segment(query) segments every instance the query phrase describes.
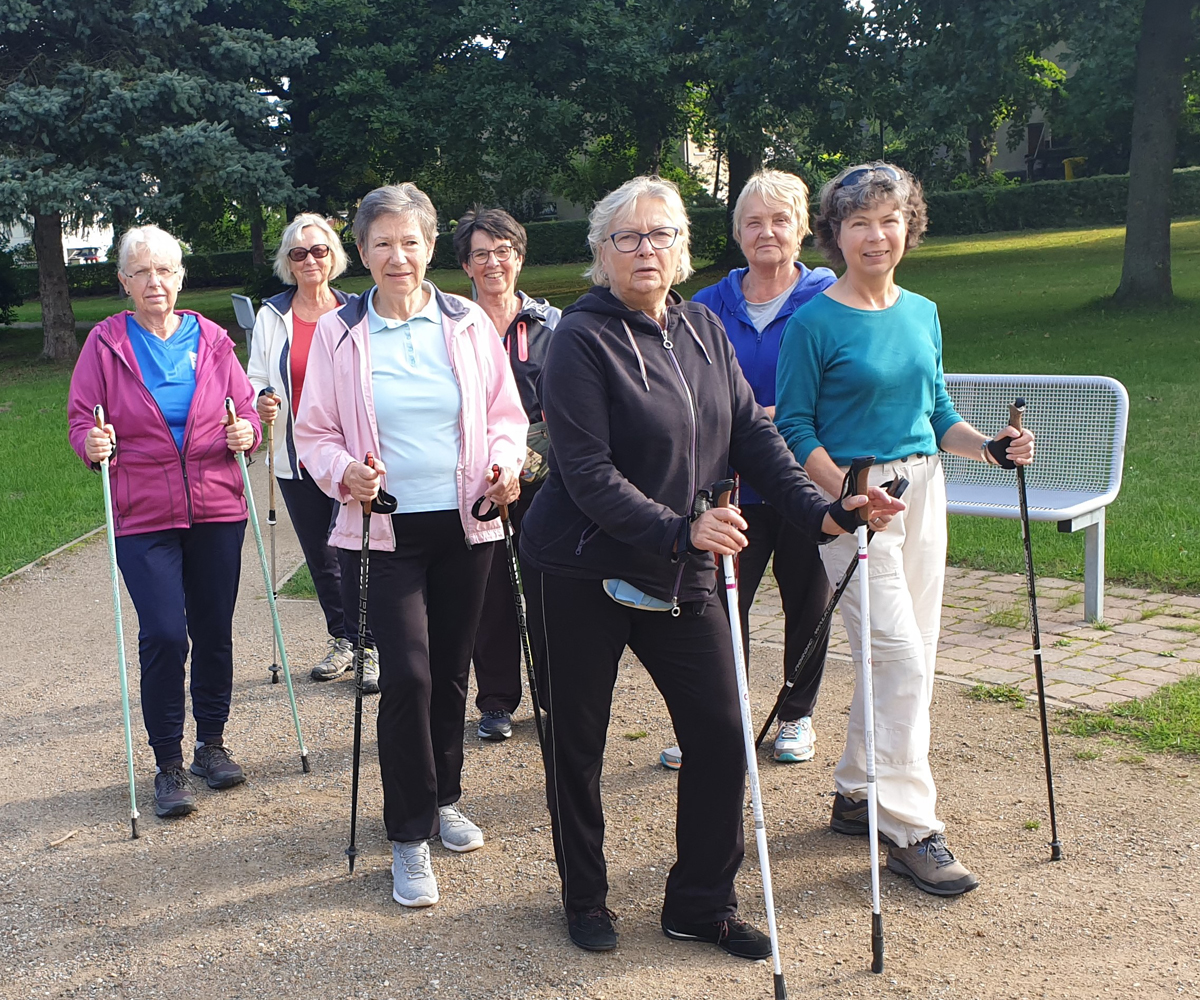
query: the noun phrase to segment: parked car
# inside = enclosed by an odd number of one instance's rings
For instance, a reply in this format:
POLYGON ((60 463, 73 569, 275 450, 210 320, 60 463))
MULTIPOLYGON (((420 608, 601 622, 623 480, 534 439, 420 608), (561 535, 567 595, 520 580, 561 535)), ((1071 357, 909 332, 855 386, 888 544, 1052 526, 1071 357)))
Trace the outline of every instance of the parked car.
POLYGON ((66 261, 68 265, 76 264, 95 263, 99 263, 103 258, 103 251, 97 247, 76 247, 67 250, 67 257, 66 261))

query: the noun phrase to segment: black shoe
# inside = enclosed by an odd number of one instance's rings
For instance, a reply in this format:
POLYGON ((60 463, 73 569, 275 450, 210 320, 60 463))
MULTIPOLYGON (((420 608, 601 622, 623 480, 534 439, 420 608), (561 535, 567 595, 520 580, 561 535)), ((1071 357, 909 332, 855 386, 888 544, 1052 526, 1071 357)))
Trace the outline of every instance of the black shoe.
POLYGON ((187 777, 180 765, 172 765, 158 772, 155 777, 155 811, 157 816, 162 818, 186 815, 196 810, 196 802, 187 777))
POLYGON ((244 782, 245 776, 243 769, 231 756, 222 744, 206 744, 195 750, 194 759, 190 769, 192 774, 205 778, 209 787, 213 789, 225 789, 244 782))
POLYGON ((613 924, 616 915, 605 907, 601 906, 585 910, 568 911, 568 930, 570 938, 574 944, 582 949, 595 952, 610 951, 616 949, 618 937, 613 924))
POLYGON ((480 739, 492 741, 503 741, 512 736, 511 714, 505 711, 484 711, 478 725, 477 735, 480 739))
POLYGON ((832 830, 841 834, 855 836, 867 836, 869 833, 867 800, 855 801, 844 796, 839 792, 835 792, 830 825, 832 830))
POLYGON ((716 923, 686 923, 670 919, 664 915, 661 920, 662 931, 670 939, 684 941, 694 941, 715 944, 733 956, 754 960, 769 958, 772 953, 769 937, 736 916, 716 923))

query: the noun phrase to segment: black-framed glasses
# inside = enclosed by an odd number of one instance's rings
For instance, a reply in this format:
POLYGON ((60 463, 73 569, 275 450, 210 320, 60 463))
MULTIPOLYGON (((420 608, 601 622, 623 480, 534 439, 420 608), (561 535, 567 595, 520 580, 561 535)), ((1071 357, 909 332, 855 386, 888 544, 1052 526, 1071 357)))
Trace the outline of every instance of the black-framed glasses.
POLYGON ((494 256, 497 261, 503 263, 510 259, 516 253, 515 248, 510 245, 502 245, 489 250, 479 249, 470 252, 468 256, 471 261, 478 265, 484 265, 488 262, 489 256, 494 256))
POLYGON ((837 189, 857 187, 869 180, 876 172, 895 181, 899 181, 903 178, 899 171, 885 164, 880 165, 868 166, 852 170, 843 177, 836 185, 837 189))
POLYGON ((308 248, 302 247, 294 247, 287 252, 287 256, 291 261, 299 263, 304 261, 308 255, 312 255, 317 260, 323 259, 331 253, 329 245, 319 244, 308 248))
POLYGON ((632 253, 637 251, 644 240, 648 240, 651 247, 657 250, 664 250, 672 247, 680 234, 680 229, 673 227, 661 227, 646 233, 629 230, 618 231, 610 234, 609 238, 617 250, 622 253, 632 253))

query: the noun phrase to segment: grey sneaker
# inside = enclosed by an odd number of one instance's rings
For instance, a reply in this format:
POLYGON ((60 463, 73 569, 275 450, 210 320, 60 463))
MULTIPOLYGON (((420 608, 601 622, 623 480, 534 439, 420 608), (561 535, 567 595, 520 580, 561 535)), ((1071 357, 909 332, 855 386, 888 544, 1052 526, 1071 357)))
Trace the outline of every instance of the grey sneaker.
POLYGON ((774 760, 784 763, 801 762, 812 760, 815 754, 815 734, 813 730, 810 717, 803 717, 794 721, 781 721, 774 744, 774 760))
POLYGON ((311 669, 311 679, 318 681, 326 681, 334 679, 340 676, 353 666, 354 656, 354 646, 347 639, 330 637, 328 641, 328 649, 324 658, 311 669))
POLYGON ((410 842, 393 842, 393 899, 406 907, 426 907, 436 904, 439 898, 436 880, 432 870, 428 841, 422 840, 410 842))
POLYGON ((363 675, 363 694, 378 694, 380 690, 379 685, 379 662, 377 649, 369 648, 364 652, 363 675))
POLYGON ((888 848, 887 867, 892 872, 910 877, 919 888, 928 893, 943 896, 955 896, 970 891, 978 886, 978 880, 950 851, 942 834, 934 834, 913 845, 903 848, 893 845, 888 848))
POLYGON ((682 752, 678 746, 666 747, 661 751, 659 761, 664 768, 672 770, 680 770, 682 763, 682 752))
POLYGON ((449 850, 460 853, 472 851, 484 847, 483 831, 462 813, 457 804, 439 807, 439 830, 442 845, 449 850))

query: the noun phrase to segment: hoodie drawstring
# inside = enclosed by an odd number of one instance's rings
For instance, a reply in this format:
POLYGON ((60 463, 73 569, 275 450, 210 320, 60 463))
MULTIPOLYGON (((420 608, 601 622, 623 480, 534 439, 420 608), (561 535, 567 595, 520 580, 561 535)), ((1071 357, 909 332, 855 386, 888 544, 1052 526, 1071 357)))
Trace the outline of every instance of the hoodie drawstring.
POLYGON ((633 334, 627 322, 623 320, 621 321, 629 343, 637 359, 641 377, 646 391, 650 391, 645 364, 641 353, 637 345, 633 334))
POLYGON ((703 343, 685 313, 681 312, 680 317, 688 329, 692 338, 699 347, 705 357, 708 364, 711 365, 712 361, 703 343))

